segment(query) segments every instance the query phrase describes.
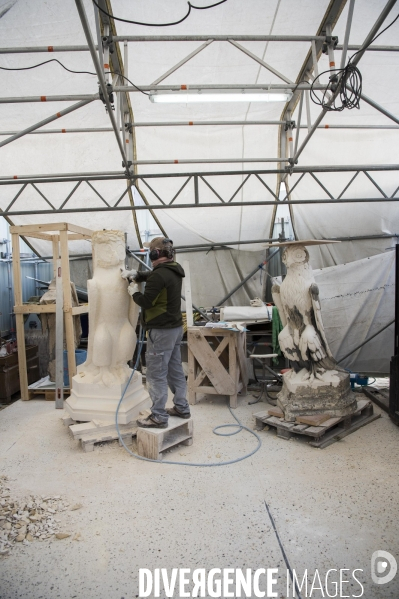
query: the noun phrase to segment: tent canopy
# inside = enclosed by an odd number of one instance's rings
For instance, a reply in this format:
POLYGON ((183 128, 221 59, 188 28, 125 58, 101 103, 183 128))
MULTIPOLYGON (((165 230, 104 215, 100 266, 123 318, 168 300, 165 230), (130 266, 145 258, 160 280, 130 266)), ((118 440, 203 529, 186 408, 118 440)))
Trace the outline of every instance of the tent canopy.
MULTIPOLYGON (((333 267, 382 255, 395 244, 399 231, 397 142, 399 123, 399 84, 395 75, 399 60, 397 8, 395 0, 309 0, 301 2, 294 0, 227 0, 214 4, 198 0, 194 7, 185 1, 141 0, 52 0, 0 0, 2 90, 0 96, 0 209, 9 222, 17 225, 66 221, 92 229, 119 229, 126 232, 130 249, 139 248, 147 237, 162 232, 178 246, 224 243, 232 249, 211 257, 205 253, 190 256, 199 273, 206 269, 208 280, 215 282, 208 294, 198 282, 199 303, 211 305, 265 258, 264 241, 275 237, 278 206, 288 205, 296 238, 339 238, 343 243, 309 248, 313 268, 333 267), (359 109, 326 110, 312 100, 311 85, 321 98, 333 70, 346 65, 350 57, 360 70, 363 83, 359 109), (277 90, 289 94, 289 100, 253 102, 152 103, 149 94, 178 93, 202 95, 232 91, 243 96, 251 91, 269 95, 277 90)), ((263 285, 259 271, 237 297, 242 301, 263 285)), ((30 240, 40 256, 52 253, 46 240, 30 240)), ((76 242, 70 250, 77 254, 90 252, 90 243, 76 242)), ((360 273, 378 266, 378 261, 359 264, 360 273)))

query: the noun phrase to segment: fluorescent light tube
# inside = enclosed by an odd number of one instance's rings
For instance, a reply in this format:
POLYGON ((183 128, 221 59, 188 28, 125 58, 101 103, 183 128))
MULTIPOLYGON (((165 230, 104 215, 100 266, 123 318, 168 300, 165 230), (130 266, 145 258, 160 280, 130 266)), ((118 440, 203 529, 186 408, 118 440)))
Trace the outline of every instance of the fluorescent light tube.
POLYGON ((156 103, 188 103, 221 102, 286 102, 290 100, 292 96, 291 91, 269 90, 271 91, 254 91, 242 92, 238 91, 218 92, 163 92, 151 93, 149 96, 151 102, 156 103))

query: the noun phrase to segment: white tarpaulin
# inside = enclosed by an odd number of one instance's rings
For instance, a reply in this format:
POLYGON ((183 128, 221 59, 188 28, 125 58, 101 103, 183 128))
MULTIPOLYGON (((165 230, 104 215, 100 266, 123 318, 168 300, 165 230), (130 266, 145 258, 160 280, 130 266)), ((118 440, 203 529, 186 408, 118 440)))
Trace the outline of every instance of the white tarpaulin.
POLYGON ((339 362, 346 355, 393 320, 395 316, 395 284, 394 275, 395 253, 392 251, 350 263, 314 271, 316 282, 319 287, 322 310, 322 317, 327 338, 333 354, 342 367, 361 373, 389 373, 389 362, 394 350, 394 328, 393 324, 343 361, 339 362))

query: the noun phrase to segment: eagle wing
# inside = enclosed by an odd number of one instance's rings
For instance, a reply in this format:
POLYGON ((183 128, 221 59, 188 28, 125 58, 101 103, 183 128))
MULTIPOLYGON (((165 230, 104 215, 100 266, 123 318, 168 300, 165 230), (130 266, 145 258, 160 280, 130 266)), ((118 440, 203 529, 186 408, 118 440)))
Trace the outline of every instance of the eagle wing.
POLYGON ((285 327, 287 323, 287 319, 284 310, 281 298, 280 291, 280 286, 278 283, 274 283, 271 290, 272 294, 272 298, 276 307, 277 307, 279 314, 283 327, 285 327))
POLYGON ((324 328, 322 320, 321 311, 321 307, 319 297, 319 289, 316 283, 312 283, 309 289, 313 309, 315 318, 316 327, 319 334, 324 344, 325 350, 328 356, 333 359, 333 356, 330 349, 325 335, 324 328))

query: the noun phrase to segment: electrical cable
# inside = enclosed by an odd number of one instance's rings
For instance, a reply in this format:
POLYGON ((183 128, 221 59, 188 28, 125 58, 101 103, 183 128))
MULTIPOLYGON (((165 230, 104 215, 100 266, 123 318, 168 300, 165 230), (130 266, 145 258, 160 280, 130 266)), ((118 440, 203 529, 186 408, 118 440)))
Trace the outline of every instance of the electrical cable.
POLYGON ((122 22, 137 25, 143 26, 156 27, 164 27, 176 25, 181 23, 186 20, 189 16, 192 9, 199 10, 206 10, 212 8, 221 4, 228 0, 221 0, 211 5, 200 7, 194 5, 188 2, 188 10, 185 16, 179 20, 174 22, 164 23, 149 23, 139 22, 114 16, 103 9, 99 5, 95 0, 93 0, 94 5, 104 14, 110 18, 122 22))
MULTIPOLYGON (((36 68, 52 62, 58 63, 62 68, 71 73, 76 74, 87 74, 97 76, 97 72, 82 71, 78 71, 70 69, 57 59, 49 59, 49 60, 27 67, 13 67, 15 68, 8 67, 4 67, 0 66, 0 70, 13 71, 17 71, 28 70, 36 68)), ((151 94, 142 90, 127 77, 123 75, 119 72, 115 71, 114 74, 121 76, 122 78, 126 80, 134 87, 143 94, 148 96, 151 94)), ((103 73, 106 74, 113 74, 110 70, 103 73)))
POLYGON ((362 90, 362 76, 360 71, 352 62, 356 55, 365 51, 373 42, 396 22, 399 18, 399 13, 394 20, 371 40, 367 45, 359 50, 349 58, 347 65, 342 69, 331 69, 324 71, 317 76, 313 81, 310 88, 310 97, 313 102, 327 111, 332 111, 341 112, 346 108, 350 110, 354 108, 359 109, 362 90), (330 74, 329 81, 326 88, 323 93, 321 99, 314 89, 315 83, 319 80, 321 76, 328 73, 330 74), (331 101, 327 94, 330 93, 335 94, 338 89, 338 93, 332 104, 328 104, 331 101), (339 97, 340 104, 335 104, 339 97))
POLYGON ((199 467, 212 467, 230 465, 244 460, 255 454, 260 448, 262 444, 260 437, 256 432, 242 424, 229 407, 230 412, 237 423, 225 424, 217 426, 213 429, 213 433, 219 436, 232 436, 237 434, 243 430, 247 431, 257 438, 258 443, 255 449, 241 457, 226 461, 220 462, 198 463, 182 462, 166 460, 155 460, 141 456, 131 451, 126 445, 122 439, 118 423, 118 413, 124 397, 135 372, 136 372, 139 362, 144 340, 144 330, 143 332, 139 344, 138 352, 135 365, 129 378, 118 404, 115 415, 115 422, 119 440, 121 444, 128 453, 134 457, 143 461, 184 466, 199 467), (220 429, 225 428, 230 428, 235 426, 237 430, 229 433, 215 432, 220 429))

